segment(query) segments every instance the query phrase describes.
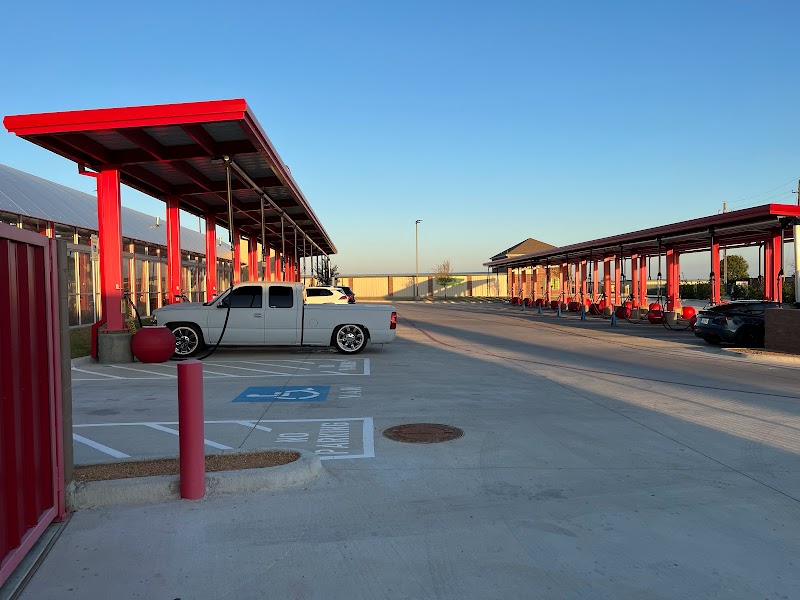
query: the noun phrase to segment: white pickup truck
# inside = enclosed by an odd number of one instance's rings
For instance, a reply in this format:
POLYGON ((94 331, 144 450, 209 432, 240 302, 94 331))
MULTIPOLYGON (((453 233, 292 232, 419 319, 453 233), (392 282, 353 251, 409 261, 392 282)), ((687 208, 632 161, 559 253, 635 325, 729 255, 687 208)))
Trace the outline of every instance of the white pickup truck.
POLYGON ((208 303, 177 303, 155 310, 153 314, 154 324, 167 326, 174 333, 176 340, 175 355, 179 357, 192 356, 208 345, 233 346, 332 346, 343 354, 355 354, 363 350, 369 340, 374 344, 392 343, 396 335, 396 310, 392 305, 372 304, 345 305, 305 303, 305 289, 303 283, 285 282, 247 282, 236 285, 208 303))

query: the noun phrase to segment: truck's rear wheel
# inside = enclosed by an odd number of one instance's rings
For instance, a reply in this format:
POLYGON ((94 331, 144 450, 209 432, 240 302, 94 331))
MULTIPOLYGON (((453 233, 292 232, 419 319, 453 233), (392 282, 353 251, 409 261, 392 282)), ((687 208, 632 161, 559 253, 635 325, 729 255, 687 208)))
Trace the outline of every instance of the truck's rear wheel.
POLYGON ((175 336, 176 341, 174 357, 186 358, 194 355, 205 346, 202 333, 198 327, 192 324, 169 324, 168 326, 175 336))
POLYGON ((355 354, 361 352, 367 344, 367 334, 365 330, 362 326, 353 324, 347 324, 339 327, 334 334, 334 346, 338 352, 345 354, 355 354))

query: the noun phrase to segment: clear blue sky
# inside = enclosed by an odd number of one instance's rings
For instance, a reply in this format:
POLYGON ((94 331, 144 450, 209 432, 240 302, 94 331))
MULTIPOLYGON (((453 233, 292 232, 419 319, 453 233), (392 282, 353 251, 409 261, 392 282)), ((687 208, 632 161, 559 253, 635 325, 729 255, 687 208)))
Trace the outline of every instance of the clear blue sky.
MULTIPOLYGON (((414 220, 423 219, 420 229, 420 271, 449 258, 457 271, 482 270, 487 257, 530 236, 560 245, 714 213, 727 201, 733 209, 767 202, 796 202, 791 193, 800 174, 800 1, 722 1, 701 2, 301 2, 150 2, 15 3, 3 10, 1 115, 11 114, 241 97, 248 101, 340 251, 334 259, 343 273, 414 272, 414 220)), ((91 193, 93 181, 77 175, 74 164, 0 131, 0 162, 91 193)), ((163 204, 125 188, 122 202, 145 212, 163 215, 163 204)), ((684 262, 689 277, 708 273, 704 259, 702 266, 684 262)))

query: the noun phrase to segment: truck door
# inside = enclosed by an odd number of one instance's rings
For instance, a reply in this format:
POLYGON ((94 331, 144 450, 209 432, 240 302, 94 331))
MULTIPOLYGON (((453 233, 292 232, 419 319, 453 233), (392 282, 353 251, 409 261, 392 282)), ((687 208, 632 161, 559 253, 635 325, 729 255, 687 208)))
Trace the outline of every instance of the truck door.
POLYGON ((216 309, 210 311, 208 320, 209 336, 207 343, 212 344, 216 343, 222 330, 225 320, 228 306, 230 306, 230 313, 222 344, 227 345, 261 345, 265 342, 264 295, 264 287, 260 285, 245 286, 238 287, 215 303, 216 309))
POLYGON ((270 345, 295 345, 299 343, 300 335, 298 323, 298 313, 301 307, 296 306, 294 294, 295 287, 272 284, 268 289, 268 307, 266 313, 266 343, 270 345))

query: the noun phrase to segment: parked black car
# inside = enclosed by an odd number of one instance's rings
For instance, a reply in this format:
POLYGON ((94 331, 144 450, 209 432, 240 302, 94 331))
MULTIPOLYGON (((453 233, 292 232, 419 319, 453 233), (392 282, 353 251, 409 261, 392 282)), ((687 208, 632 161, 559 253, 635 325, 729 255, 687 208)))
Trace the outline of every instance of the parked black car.
POLYGON ((760 347, 764 346, 765 326, 765 309, 780 308, 781 303, 757 300, 742 300, 719 305, 700 311, 695 326, 695 335, 712 344, 717 345, 724 342, 749 347, 760 347))
POLYGON ((336 286, 338 287, 344 291, 348 298, 348 304, 352 304, 356 302, 354 293, 353 293, 352 289, 346 286, 336 286))

